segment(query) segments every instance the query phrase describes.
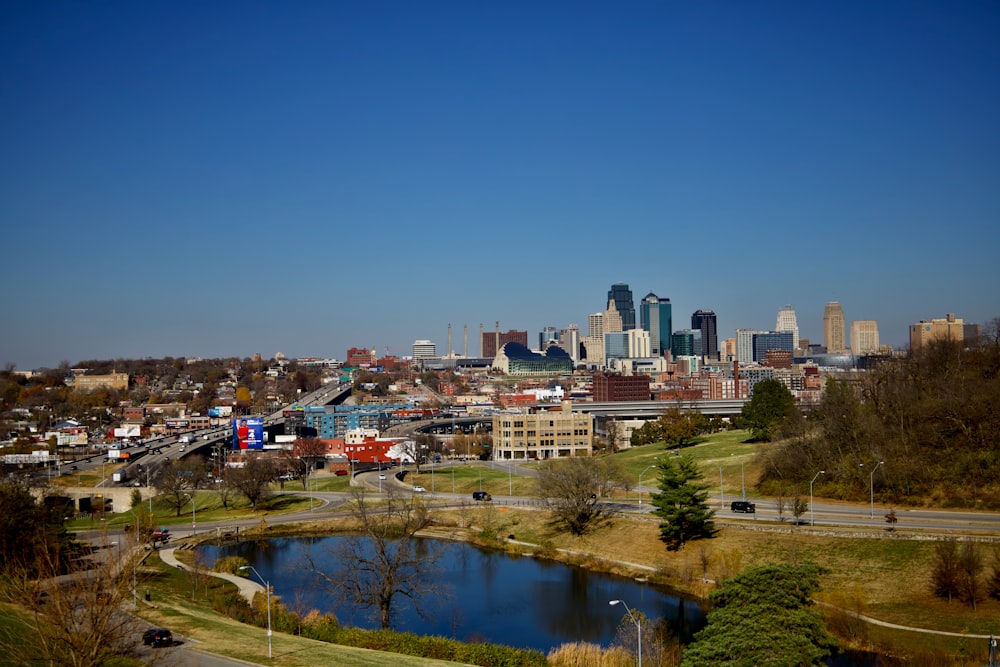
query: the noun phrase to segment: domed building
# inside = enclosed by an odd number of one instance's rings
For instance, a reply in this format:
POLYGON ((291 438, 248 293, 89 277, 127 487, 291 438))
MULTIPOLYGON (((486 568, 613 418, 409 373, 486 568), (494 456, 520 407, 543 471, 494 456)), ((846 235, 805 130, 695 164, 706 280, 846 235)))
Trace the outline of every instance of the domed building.
POLYGON ((566 373, 572 373, 574 367, 572 359, 564 349, 555 345, 551 345, 542 353, 534 352, 522 344, 514 342, 508 342, 503 345, 494 358, 491 369, 509 375, 548 375, 566 373))

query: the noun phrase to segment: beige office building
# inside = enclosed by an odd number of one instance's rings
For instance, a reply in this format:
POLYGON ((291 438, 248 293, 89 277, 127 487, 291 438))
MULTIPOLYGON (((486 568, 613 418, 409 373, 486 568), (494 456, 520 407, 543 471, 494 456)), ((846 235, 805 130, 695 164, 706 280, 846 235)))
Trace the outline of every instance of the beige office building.
POLYGON ((949 314, 944 318, 933 319, 929 322, 923 321, 910 325, 909 333, 911 350, 916 351, 933 341, 938 340, 964 341, 964 322, 962 318, 956 318, 954 314, 949 314))
POLYGON ((572 412, 572 401, 562 401, 560 411, 547 411, 530 414, 503 414, 493 416, 493 455, 496 460, 512 460, 543 459, 591 456, 593 443, 593 417, 589 414, 572 412))
POLYGON ((843 309, 839 302, 832 301, 827 303, 823 313, 824 346, 829 354, 848 353, 846 337, 846 322, 843 309))
POLYGON ((880 346, 877 321, 873 320, 856 320, 851 322, 851 334, 850 341, 852 354, 857 355, 861 355, 878 354, 880 346))

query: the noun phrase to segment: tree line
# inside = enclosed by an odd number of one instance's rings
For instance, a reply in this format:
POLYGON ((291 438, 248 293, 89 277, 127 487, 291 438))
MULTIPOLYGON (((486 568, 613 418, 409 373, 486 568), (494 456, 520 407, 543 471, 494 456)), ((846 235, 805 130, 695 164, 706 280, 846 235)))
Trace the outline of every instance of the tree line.
MULTIPOLYGON (((940 340, 903 358, 882 360, 867 372, 844 379, 829 379, 820 405, 805 413, 785 404, 759 433, 782 440, 761 452, 759 460, 762 470, 760 491, 774 496, 807 482, 819 469, 826 472, 816 483, 824 496, 852 500, 868 500, 871 493, 881 502, 962 507, 985 509, 1000 509, 1000 483, 995 472, 1000 468, 1000 340, 987 337, 970 345, 940 340)), ((764 383, 755 387, 755 398, 764 383)))

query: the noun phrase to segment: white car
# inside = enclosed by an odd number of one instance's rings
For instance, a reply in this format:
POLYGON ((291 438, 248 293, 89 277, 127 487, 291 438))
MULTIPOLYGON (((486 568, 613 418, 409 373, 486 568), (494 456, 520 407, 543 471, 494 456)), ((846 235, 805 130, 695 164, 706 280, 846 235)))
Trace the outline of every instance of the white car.
POLYGON ((426 491, 424 487, 418 485, 414 485, 416 486, 413 486, 413 492, 416 493, 425 493, 426 491))
POLYGON ((380 480, 384 480, 386 479, 386 475, 384 474, 379 474, 379 478, 380 480))

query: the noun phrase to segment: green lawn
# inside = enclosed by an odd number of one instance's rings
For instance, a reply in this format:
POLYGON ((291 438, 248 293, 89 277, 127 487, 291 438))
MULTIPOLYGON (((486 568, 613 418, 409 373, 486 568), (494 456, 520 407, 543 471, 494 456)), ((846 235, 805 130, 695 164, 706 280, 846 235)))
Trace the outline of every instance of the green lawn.
MULTIPOLYGON (((750 437, 746 430, 736 430, 716 433, 698 438, 694 444, 681 449, 679 453, 693 457, 703 472, 705 481, 713 493, 719 492, 720 466, 726 496, 740 494, 742 486, 741 475, 745 475, 748 496, 752 495, 751 488, 757 481, 757 470, 751 463, 761 444, 744 442, 750 437)), ((676 450, 667 450, 663 443, 654 443, 618 452, 613 456, 622 463, 636 485, 641 472, 643 486, 656 486, 656 471, 647 468, 656 464, 661 456, 674 456, 676 450)))

